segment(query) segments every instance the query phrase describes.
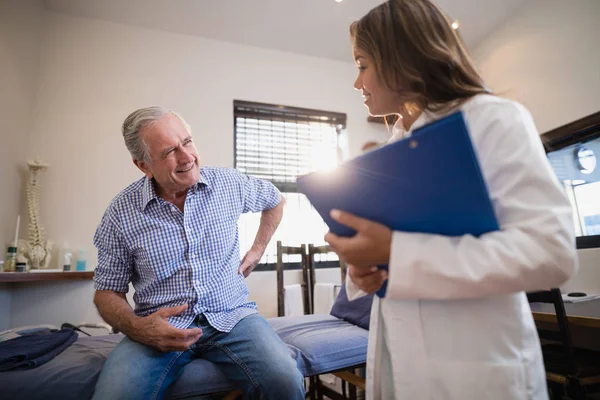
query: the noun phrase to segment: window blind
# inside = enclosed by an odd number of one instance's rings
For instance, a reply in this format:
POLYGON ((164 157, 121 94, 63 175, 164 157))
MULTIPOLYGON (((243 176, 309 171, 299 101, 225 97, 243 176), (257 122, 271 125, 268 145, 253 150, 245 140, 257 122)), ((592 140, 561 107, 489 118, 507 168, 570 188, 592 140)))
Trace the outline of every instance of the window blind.
POLYGON ((346 114, 257 103, 234 101, 235 166, 240 172, 270 181, 283 192, 296 192, 296 177, 315 170, 332 168, 337 165, 339 156, 338 135, 346 124, 346 114))

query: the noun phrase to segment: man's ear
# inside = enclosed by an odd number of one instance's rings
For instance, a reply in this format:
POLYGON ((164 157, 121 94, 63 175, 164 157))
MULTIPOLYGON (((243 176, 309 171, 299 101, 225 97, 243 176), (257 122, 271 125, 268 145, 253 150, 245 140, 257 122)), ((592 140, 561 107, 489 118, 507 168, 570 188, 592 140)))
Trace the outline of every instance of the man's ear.
POLYGON ((138 160, 136 159, 132 159, 137 168, 141 170, 149 179, 153 179, 153 175, 148 165, 145 161, 138 160))

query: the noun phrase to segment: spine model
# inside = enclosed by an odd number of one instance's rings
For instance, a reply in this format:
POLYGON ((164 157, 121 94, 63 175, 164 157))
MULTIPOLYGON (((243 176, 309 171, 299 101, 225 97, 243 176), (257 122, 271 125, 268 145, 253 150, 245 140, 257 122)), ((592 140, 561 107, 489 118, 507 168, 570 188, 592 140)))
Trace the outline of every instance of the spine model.
POLYGON ((47 169, 48 165, 38 161, 28 161, 29 173, 29 178, 27 186, 27 197, 29 217, 28 241, 20 240, 18 248, 20 255, 26 259, 30 268, 35 269, 47 268, 51 258, 52 242, 46 240, 43 227, 40 222, 40 192, 39 173, 47 169))

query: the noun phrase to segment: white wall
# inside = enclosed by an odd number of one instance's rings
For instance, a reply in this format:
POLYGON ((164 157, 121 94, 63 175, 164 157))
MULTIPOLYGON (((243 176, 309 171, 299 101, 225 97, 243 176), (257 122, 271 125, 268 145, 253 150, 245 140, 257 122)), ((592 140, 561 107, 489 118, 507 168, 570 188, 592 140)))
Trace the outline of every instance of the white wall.
MULTIPOLYGON (((14 1, 0 0, 0 186, 2 193, 0 203, 0 260, 4 260, 8 244, 14 239, 17 216, 19 212, 23 188, 22 182, 29 136, 33 125, 31 117, 36 94, 39 65, 43 9, 39 1, 33 0, 14 1)), ((0 285, 0 331, 7 328, 10 320, 11 289, 9 285, 0 285)))
MULTIPOLYGON (((42 222, 50 239, 89 250, 92 269, 96 255, 91 244, 94 231, 109 201, 127 185, 141 176, 131 162, 120 134, 120 124, 131 111, 144 106, 158 104, 179 111, 191 124, 203 164, 233 167, 233 100, 237 99, 343 112, 347 114, 350 151, 355 154, 366 140, 385 140, 387 136, 382 126, 366 123, 367 113, 360 96, 352 87, 356 71, 351 59, 350 49, 347 63, 256 48, 54 13, 45 13, 46 26, 42 48, 39 90, 28 154, 38 155, 51 166, 42 176, 42 222)), ((13 313, 13 324, 76 322, 97 318, 91 302, 93 291, 91 282, 73 284, 41 285, 19 285, 13 294, 13 305, 19 304, 19 313, 13 313)), ((249 281, 251 295, 265 316, 276 315, 276 289, 274 272, 251 274, 249 281), (265 286, 273 289, 265 293, 265 286)), ((294 277, 285 282, 297 282, 294 277)))
POLYGON ((10 328, 11 326, 12 298, 10 285, 6 284, 0 284, 0 332, 10 328))
MULTIPOLYGON (((531 112, 541 133, 594 113, 600 111, 600 53, 598 49, 600 34, 600 0, 567 1, 561 0, 529 0, 516 14, 475 49, 473 56, 488 85, 496 92, 522 102, 531 112)), ((600 249, 579 250, 580 272, 563 288, 568 291, 579 290, 600 293, 600 249)))
POLYGON ((179 111, 191 124, 203 164, 233 166, 233 99, 239 99, 346 112, 352 149, 356 150, 369 134, 384 138, 366 119, 366 114, 359 95, 352 89, 355 67, 351 64, 255 48, 99 21, 49 13, 44 40, 40 83, 41 89, 36 109, 35 124, 29 148, 31 154, 38 154, 51 165, 43 177, 42 212, 49 237, 59 242, 65 241, 91 250, 94 230, 109 200, 128 184, 141 176, 131 161, 120 134, 120 125, 129 112, 146 105, 159 104, 179 111))
POLYGON ((516 15, 495 31, 473 51, 473 57, 488 84, 495 92, 520 101, 532 112, 539 130, 542 133, 600 110, 600 53, 597 48, 600 35, 600 1, 596 0, 528 0, 516 15))

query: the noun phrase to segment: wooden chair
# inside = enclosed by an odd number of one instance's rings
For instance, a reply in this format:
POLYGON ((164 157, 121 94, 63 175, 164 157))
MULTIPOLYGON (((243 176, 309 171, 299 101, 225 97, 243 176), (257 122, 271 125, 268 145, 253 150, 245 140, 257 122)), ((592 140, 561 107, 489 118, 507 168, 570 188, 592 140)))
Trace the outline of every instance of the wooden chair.
MULTIPOLYGON (((365 379, 356 373, 357 369, 366 367, 362 365, 351 368, 331 373, 342 380, 342 396, 324 385, 317 376, 310 377, 310 384, 309 389, 311 394, 311 398, 317 398, 321 400, 324 394, 332 399, 346 399, 346 385, 348 383, 350 399, 353 400, 357 399, 357 387, 365 391, 365 379)), ((315 246, 309 243, 308 248, 307 263, 308 267, 310 312, 314 314, 314 287, 316 282, 315 275, 315 255, 320 254, 325 254, 333 252, 330 246, 326 245, 320 246, 315 246)), ((340 260, 339 262, 342 285, 346 278, 347 268, 346 264, 340 260)))
POLYGON ((301 284, 303 295, 303 302, 304 314, 310 314, 309 291, 309 280, 307 262, 307 256, 306 245, 302 245, 297 247, 289 246, 283 246, 281 241, 277 241, 277 262, 276 266, 277 282, 278 317, 285 316, 284 278, 284 269, 283 254, 291 255, 298 254, 301 256, 302 280, 301 284))
MULTIPOLYGON (((310 313, 314 313, 314 286, 316 282, 315 275, 315 255, 320 254, 327 254, 333 252, 330 246, 326 245, 320 246, 315 246, 312 244, 308 244, 308 252, 307 263, 309 282, 309 289, 310 313)), ((339 262, 341 277, 341 282, 344 283, 346 276, 346 264, 340 260, 339 262)))
POLYGON ((585 400, 589 394, 600 393, 600 353, 589 350, 573 348, 571 334, 561 292, 558 288, 547 290, 527 293, 528 301, 532 303, 543 303, 552 304, 555 310, 558 329, 550 329, 543 327, 538 327, 538 334, 541 340, 547 380, 553 399, 561 399, 563 394, 574 400, 585 400))

